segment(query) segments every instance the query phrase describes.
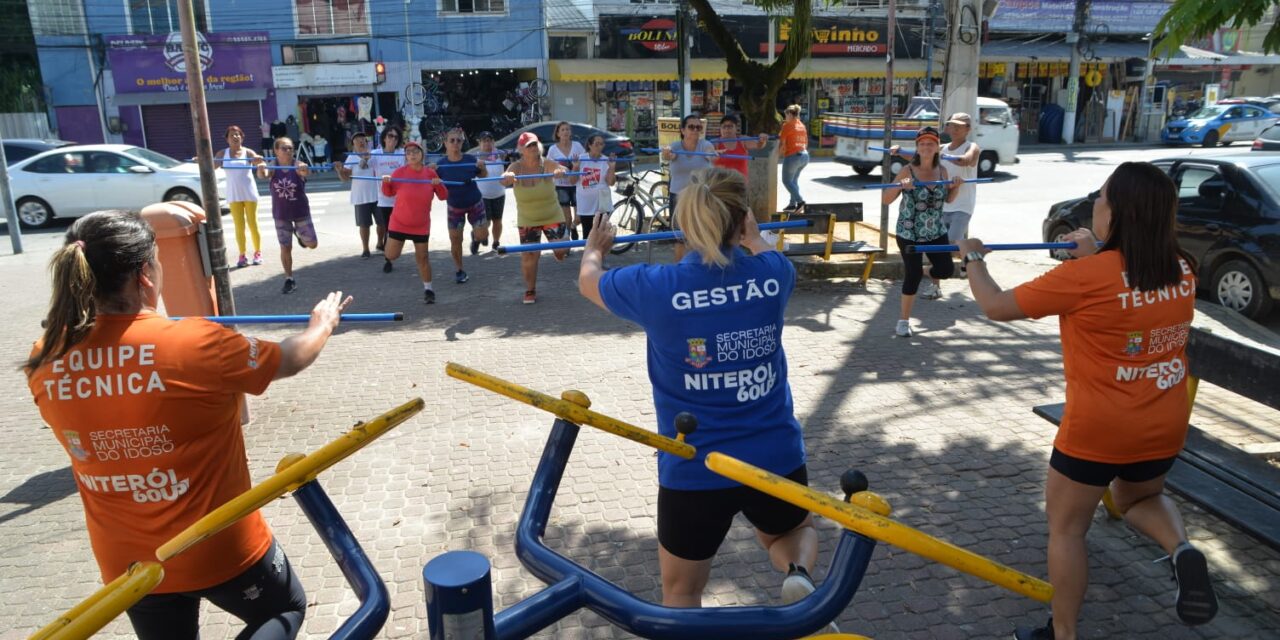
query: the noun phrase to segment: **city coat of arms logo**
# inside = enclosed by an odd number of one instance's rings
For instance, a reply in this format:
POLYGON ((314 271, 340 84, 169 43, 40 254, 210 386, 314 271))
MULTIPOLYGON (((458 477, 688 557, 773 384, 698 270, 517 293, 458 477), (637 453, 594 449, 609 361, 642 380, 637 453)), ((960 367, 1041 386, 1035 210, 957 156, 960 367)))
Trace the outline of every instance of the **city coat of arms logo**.
POLYGON ((709 362, 706 347, 706 342, 705 338, 691 338, 687 340, 688 346, 688 356, 685 360, 687 363, 698 369, 705 367, 709 362))

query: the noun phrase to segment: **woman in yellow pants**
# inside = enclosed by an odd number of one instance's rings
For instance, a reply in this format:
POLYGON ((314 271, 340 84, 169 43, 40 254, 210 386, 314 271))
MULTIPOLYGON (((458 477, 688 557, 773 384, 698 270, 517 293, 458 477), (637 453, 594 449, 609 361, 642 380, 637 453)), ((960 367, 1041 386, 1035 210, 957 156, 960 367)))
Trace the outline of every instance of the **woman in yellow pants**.
POLYGON ((226 170, 227 199, 235 227, 235 236, 239 253, 236 267, 246 267, 249 263, 246 254, 246 226, 252 238, 254 249, 252 264, 261 265, 260 238, 256 216, 258 201, 258 191, 251 167, 264 162, 263 158, 251 149, 242 146, 244 138, 243 129, 233 124, 227 129, 225 138, 230 146, 215 158, 215 165, 226 170))

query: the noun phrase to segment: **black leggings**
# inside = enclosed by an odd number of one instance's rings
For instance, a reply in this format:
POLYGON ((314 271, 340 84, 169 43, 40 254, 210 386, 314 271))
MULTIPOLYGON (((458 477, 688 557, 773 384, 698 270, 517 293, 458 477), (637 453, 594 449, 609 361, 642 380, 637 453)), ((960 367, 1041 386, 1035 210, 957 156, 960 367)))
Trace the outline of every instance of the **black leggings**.
POLYGON ((950 244, 948 238, 945 234, 937 238, 919 242, 908 241, 901 238, 897 238, 897 244, 904 263, 905 275, 902 285, 902 295, 915 295, 923 277, 923 259, 926 254, 931 262, 930 277, 937 279, 945 279, 951 277, 954 272, 954 265, 950 253, 944 252, 933 252, 925 254, 914 252, 908 253, 905 248, 910 246, 925 245, 941 245, 950 244))
POLYGON ((307 605, 304 590, 282 549, 274 542, 260 560, 241 574, 223 583, 210 588, 191 592, 147 595, 126 612, 140 640, 199 640, 199 601, 206 598, 213 604, 243 621, 246 625, 236 640, 293 640, 300 631, 307 605))
POLYGON ((582 238, 584 239, 588 238, 594 225, 594 216, 580 216, 580 220, 582 229, 582 238))

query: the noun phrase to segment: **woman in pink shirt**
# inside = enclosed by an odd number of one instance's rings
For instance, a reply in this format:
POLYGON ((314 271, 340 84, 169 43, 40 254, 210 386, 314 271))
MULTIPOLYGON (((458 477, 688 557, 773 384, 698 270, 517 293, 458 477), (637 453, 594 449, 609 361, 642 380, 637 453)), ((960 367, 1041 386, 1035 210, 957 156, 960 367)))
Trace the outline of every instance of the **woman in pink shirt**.
POLYGON ((435 296, 432 286, 432 271, 428 259, 428 247, 432 199, 446 200, 449 192, 434 170, 424 165, 424 154, 421 146, 416 142, 407 142, 404 148, 406 164, 382 178, 382 190, 384 195, 396 198, 388 226, 387 240, 384 251, 385 263, 383 269, 384 273, 390 273, 393 269, 392 264, 401 254, 405 241, 413 241, 416 262, 424 288, 424 303, 434 304, 435 296))

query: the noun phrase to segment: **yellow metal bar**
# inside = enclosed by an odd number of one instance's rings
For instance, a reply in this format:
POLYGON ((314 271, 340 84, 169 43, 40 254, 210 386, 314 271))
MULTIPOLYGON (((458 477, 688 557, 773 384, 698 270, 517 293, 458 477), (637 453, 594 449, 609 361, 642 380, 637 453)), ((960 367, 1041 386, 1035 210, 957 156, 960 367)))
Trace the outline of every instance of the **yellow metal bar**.
POLYGON ((97 591, 51 623, 30 636, 30 640, 81 640, 89 638, 107 624, 136 603, 158 585, 165 575, 162 566, 156 562, 142 562, 131 565, 127 571, 97 591))
POLYGON ((876 257, 877 253, 868 253, 867 255, 863 272, 860 282, 860 284, 865 285, 868 283, 876 257))
POLYGON ((830 261, 833 249, 834 242, 836 218, 835 214, 829 214, 826 238, 825 239, 824 261, 830 261))
POLYGON ((551 413, 576 424, 591 426, 686 459, 693 459, 696 451, 693 446, 590 410, 579 404, 562 400, 459 364, 450 362, 446 367, 447 375, 551 413))
POLYGON ((1123 513, 1121 513, 1114 501, 1110 488, 1105 490, 1102 498, 1102 502, 1109 519, 1114 520, 1119 520, 1123 518, 1123 513))
POLYGON ((721 453, 713 452, 706 457, 706 466, 714 472, 770 495, 833 520, 858 533, 879 540, 985 580, 1020 594, 1042 602, 1049 602, 1054 589, 1048 583, 941 540, 861 507, 847 503, 721 453))
POLYGON ((1187 384, 1188 406, 1189 412, 1194 409, 1194 404, 1198 389, 1199 378, 1189 375, 1187 378, 1187 384))
POLYGON ((365 423, 358 423, 354 429, 278 472, 274 475, 206 515, 157 549, 156 556, 163 563, 198 543, 216 534, 240 519, 250 514, 284 494, 314 480, 318 474, 362 448, 386 432, 404 422, 422 410, 425 402, 419 397, 365 423))

